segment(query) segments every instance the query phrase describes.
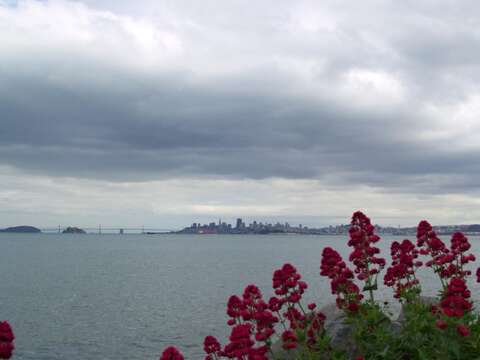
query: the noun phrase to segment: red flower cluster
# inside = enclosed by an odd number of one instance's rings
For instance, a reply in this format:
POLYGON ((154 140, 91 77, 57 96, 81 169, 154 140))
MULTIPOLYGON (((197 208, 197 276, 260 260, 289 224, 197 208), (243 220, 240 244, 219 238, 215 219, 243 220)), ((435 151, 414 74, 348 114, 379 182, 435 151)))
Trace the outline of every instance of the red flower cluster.
POLYGON ((292 304, 298 303, 301 299, 304 292, 308 287, 306 283, 300 280, 301 276, 293 265, 288 263, 284 264, 282 268, 277 270, 274 272, 272 281, 275 292, 276 295, 281 297, 280 302, 292 304))
POLYGON ((232 318, 228 321, 228 325, 241 324, 244 322, 250 322, 254 325, 255 335, 255 339, 258 341, 266 341, 275 333, 274 326, 280 320, 272 312, 269 308, 269 305, 263 300, 262 295, 257 286, 253 285, 249 285, 245 288, 242 299, 235 295, 230 297, 227 306, 227 314, 232 318))
POLYGON ((417 286, 419 283, 415 276, 415 269, 422 265, 422 261, 417 261, 419 251, 411 241, 405 238, 401 243, 394 241, 391 246, 392 265, 388 268, 384 278, 384 285, 393 287, 395 290, 394 298, 399 298, 407 291, 415 286, 417 286))
POLYGON ((232 328, 228 344, 222 348, 216 338, 209 336, 204 339, 205 360, 216 360, 224 358, 247 360, 267 360, 266 354, 270 348, 272 343, 271 337, 275 334, 275 325, 281 320, 285 330, 280 336, 283 342, 283 347, 288 350, 297 347, 297 331, 303 332, 309 346, 314 344, 324 333, 324 326, 325 316, 320 312, 315 312, 315 304, 308 305, 310 313, 306 314, 300 304, 302 296, 307 288, 307 284, 301 280, 301 276, 293 265, 285 264, 273 274, 272 282, 276 296, 271 298, 266 304, 258 287, 254 285, 247 285, 241 297, 234 295, 229 298, 227 306, 228 323, 232 328), (289 324, 287 328, 287 319, 289 324))
POLYGON ((355 270, 358 280, 367 281, 367 285, 372 286, 371 276, 379 273, 379 272, 385 265, 385 259, 374 256, 380 253, 380 249, 371 245, 380 240, 380 237, 374 233, 374 227, 367 216, 361 212, 358 211, 353 214, 349 231, 350 238, 348 245, 354 248, 349 259, 355 266, 355 270))
POLYGON ((471 275, 471 271, 462 269, 465 265, 476 260, 475 256, 472 253, 468 254, 465 253, 471 248, 471 246, 467 238, 462 232, 457 232, 452 235, 451 242, 450 254, 452 254, 454 258, 450 261, 450 265, 446 270, 446 275, 449 277, 456 276, 464 278, 466 276, 471 275))
POLYGON ((222 353, 222 355, 232 359, 239 359, 260 360, 267 360, 266 354, 268 350, 267 346, 254 347, 255 341, 252 339, 253 327, 252 323, 243 323, 245 324, 240 324, 233 327, 230 337, 229 336, 230 343, 226 345, 222 353))
POLYGON ((446 329, 448 327, 448 323, 446 321, 442 319, 438 319, 435 324, 437 328, 438 328, 442 330, 446 329))
POLYGON ((14 348, 14 344, 13 342, 15 338, 12 329, 10 325, 7 321, 2 321, 0 324, 0 359, 10 359, 12 355, 14 348))
POLYGON ((222 354, 221 350, 221 346, 217 339, 215 337, 211 336, 207 336, 204 340, 204 350, 207 355, 204 360, 209 360, 218 359, 222 354))
POLYGON ((284 305, 288 306, 286 310, 282 315, 289 320, 290 329, 305 328, 305 314, 295 306, 300 303, 301 298, 308 286, 305 282, 301 281, 301 276, 293 265, 287 263, 282 266, 282 268, 275 270, 273 274, 272 283, 275 293, 279 297, 272 297, 269 301, 270 310, 278 312, 284 305))
POLYGON ((471 247, 466 236, 462 232, 457 232, 452 235, 450 250, 437 236, 431 225, 426 221, 421 221, 417 229, 417 244, 421 248, 420 253, 431 255, 431 260, 426 263, 426 265, 432 267, 436 273, 438 273, 442 282, 445 292, 447 291, 447 283, 443 280, 457 278, 464 279, 472 273, 468 270, 464 270, 464 266, 470 262, 475 261, 475 255, 466 253, 471 247))
POLYGON ((465 337, 470 335, 470 331, 469 327, 463 324, 459 324, 458 326, 457 324, 457 331, 461 336, 465 337))
POLYGON ((184 358, 182 354, 173 346, 169 346, 171 347, 167 347, 163 352, 160 358, 160 360, 184 360, 184 358))
POLYGON ((466 312, 470 311, 472 307, 472 303, 467 300, 471 296, 470 292, 467 287, 464 279, 460 278, 452 278, 448 285, 447 290, 443 296, 443 299, 440 303, 443 313, 449 317, 462 317, 466 312))
POLYGON ((357 285, 353 282, 354 276, 352 271, 347 266, 337 251, 329 247, 323 249, 320 269, 321 269, 320 275, 329 277, 331 280, 331 293, 337 295, 336 304, 341 309, 356 312, 359 308, 358 304, 363 297, 357 285))
POLYGON ((310 304, 309 309, 313 311, 308 322, 309 326, 306 333, 307 337, 307 345, 313 348, 317 341, 317 339, 323 336, 325 331, 324 324, 327 317, 321 312, 314 312, 315 305, 315 304, 310 304))
POLYGON ((422 220, 419 224, 417 228, 417 245, 420 249, 420 254, 425 255, 430 255, 432 259, 425 264, 429 267, 435 266, 439 266, 442 258, 450 251, 445 245, 442 240, 440 240, 430 224, 426 220, 422 220))
POLYGON ((282 338, 283 348, 287 350, 293 349, 297 347, 297 340, 298 340, 296 335, 293 331, 289 330, 285 330, 282 334, 282 338))

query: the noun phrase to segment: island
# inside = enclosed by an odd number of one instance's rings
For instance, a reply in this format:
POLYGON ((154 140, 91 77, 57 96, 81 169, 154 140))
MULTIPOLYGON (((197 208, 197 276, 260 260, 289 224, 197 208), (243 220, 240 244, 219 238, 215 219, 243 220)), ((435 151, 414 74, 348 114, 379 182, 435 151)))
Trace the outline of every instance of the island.
POLYGON ((83 229, 76 227, 66 227, 68 228, 64 229, 62 233, 65 234, 86 234, 86 233, 83 229))
POLYGON ((9 227, 4 229, 0 229, 0 232, 9 233, 39 233, 42 231, 41 230, 35 227, 31 226, 27 226, 23 225, 25 226, 19 226, 9 227))

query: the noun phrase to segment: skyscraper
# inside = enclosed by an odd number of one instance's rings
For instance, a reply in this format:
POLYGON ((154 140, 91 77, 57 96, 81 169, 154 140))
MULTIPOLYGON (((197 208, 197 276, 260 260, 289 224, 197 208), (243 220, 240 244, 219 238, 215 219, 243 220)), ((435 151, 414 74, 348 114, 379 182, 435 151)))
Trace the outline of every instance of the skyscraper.
POLYGON ((237 218, 236 223, 236 229, 241 229, 242 227, 242 220, 241 218, 237 218))

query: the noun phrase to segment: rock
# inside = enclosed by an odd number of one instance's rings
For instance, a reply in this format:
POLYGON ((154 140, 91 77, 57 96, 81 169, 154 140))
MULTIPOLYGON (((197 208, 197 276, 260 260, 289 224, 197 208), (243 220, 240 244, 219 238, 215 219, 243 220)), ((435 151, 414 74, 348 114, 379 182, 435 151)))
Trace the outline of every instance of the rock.
MULTIPOLYGON (((353 357, 355 349, 355 345, 351 333, 351 327, 345 323, 346 316, 345 316, 344 312, 338 309, 335 303, 330 303, 319 309, 319 311, 325 314, 326 318, 324 327, 327 333, 330 337, 332 347, 336 349, 345 351, 349 357, 353 357)), ((276 360, 294 360, 298 354, 298 350, 291 350, 287 351, 282 348, 282 341, 280 340, 273 344, 272 345, 272 349, 276 360)))
MULTIPOLYGON (((326 318, 324 326, 327 333, 331 340, 331 344, 334 349, 342 351, 346 353, 348 359, 355 359, 356 346, 352 334, 352 327, 346 323, 346 315, 337 307, 335 303, 325 305, 318 310, 325 314, 326 318)), ((276 360, 294 360, 298 352, 294 350, 289 351, 283 350, 281 340, 280 340, 272 345, 272 349, 276 360)), ((401 320, 390 321, 390 328, 395 333, 400 333, 402 326, 401 320)))
POLYGON ((350 358, 354 355, 356 346, 352 334, 352 329, 346 322, 346 317, 343 311, 339 309, 335 303, 324 305, 319 311, 325 314, 326 318, 324 327, 331 340, 332 347, 336 349, 345 351, 350 358))
POLYGON ((42 231, 41 230, 35 227, 31 226, 14 226, 16 227, 11 227, 1 230, 0 231, 0 232, 15 233, 39 233, 42 231))
POLYGON ((68 227, 62 232, 65 234, 86 234, 86 232, 82 229, 75 227, 68 227))

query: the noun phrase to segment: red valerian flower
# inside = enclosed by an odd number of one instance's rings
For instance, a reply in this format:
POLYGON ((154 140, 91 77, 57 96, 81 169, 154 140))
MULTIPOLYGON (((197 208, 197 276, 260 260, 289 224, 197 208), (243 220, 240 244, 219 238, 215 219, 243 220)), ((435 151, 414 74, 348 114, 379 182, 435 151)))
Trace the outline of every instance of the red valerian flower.
POLYGON ((178 351, 176 347, 172 346, 168 346, 163 352, 160 358, 160 360, 184 360, 184 358, 182 354, 178 351))
POLYGON ((283 314, 285 318, 289 320, 291 329, 304 328, 304 323, 306 319, 305 315, 296 308, 292 306, 286 310, 283 314))
POLYGON ((227 314, 231 319, 231 321, 229 321, 229 325, 233 325, 235 324, 237 319, 241 318, 241 314, 244 309, 244 305, 242 301, 238 296, 234 295, 232 295, 229 299, 227 305, 227 314))
POLYGON ((206 354, 216 354, 221 351, 221 346, 217 339, 215 337, 211 336, 207 336, 204 340, 204 350, 206 354))
POLYGON ((235 295, 230 297, 227 306, 227 313, 231 318, 227 323, 232 326, 247 322, 251 326, 250 331, 255 337, 255 341, 266 342, 275 332, 275 324, 279 321, 278 317, 274 315, 272 311, 278 312, 282 305, 282 301, 276 298, 271 298, 268 305, 263 299, 262 294, 256 285, 250 284, 245 288, 241 298, 235 295))
POLYGON ((6 343, 0 343, 0 359, 9 359, 11 358, 13 353, 14 347, 13 343, 9 342, 4 342, 6 343))
POLYGON ((275 290, 275 294, 282 297, 283 302, 293 303, 297 303, 300 301, 303 294, 308 287, 306 283, 300 280, 301 276, 293 265, 287 263, 282 266, 282 268, 275 271, 273 275, 272 283, 275 290))
POLYGON ((265 355, 268 350, 268 346, 261 346, 255 347, 255 342, 251 336, 253 333, 254 326, 250 323, 233 326, 229 339, 230 343, 225 346, 223 351, 221 354, 229 358, 240 359, 267 360, 265 355))
POLYGON ((0 324, 0 359, 11 359, 14 348, 14 344, 13 342, 15 338, 12 329, 10 325, 7 321, 2 321, 0 324))
POLYGON ((443 278, 448 277, 446 273, 441 272, 446 269, 445 264, 449 258, 449 250, 442 241, 438 237, 433 228, 426 220, 422 220, 417 227, 417 245, 420 249, 420 253, 423 255, 431 255, 432 260, 426 262, 426 267, 433 267, 435 272, 439 273, 440 277, 443 278))
POLYGON ((317 338, 321 336, 325 332, 324 324, 326 317, 322 312, 315 312, 311 311, 313 312, 309 316, 309 326, 306 333, 307 337, 307 346, 313 347, 317 342, 317 338))
POLYGON ((293 349, 297 347, 297 340, 298 340, 296 335, 293 331, 289 330, 287 330, 282 333, 282 340, 283 344, 282 347, 287 350, 289 350, 293 349))
POLYGON ((459 324, 461 325, 457 325, 457 331, 461 336, 465 337, 470 335, 470 328, 463 324, 459 324))
POLYGON ((272 285, 275 291, 276 297, 270 299, 268 306, 270 310, 279 313, 283 306, 287 306, 287 310, 283 314, 290 322, 290 327, 293 329, 305 327, 305 315, 297 309, 297 307, 301 308, 300 302, 305 291, 308 287, 304 281, 301 281, 301 276, 293 265, 286 263, 281 268, 274 271, 272 279, 272 285))
POLYGON ((377 274, 385 265, 385 259, 374 256, 380 252, 379 248, 371 245, 380 240, 380 237, 374 233, 374 227, 368 217, 359 210, 352 215, 351 226, 349 230, 350 238, 348 245, 354 248, 349 259, 355 266, 355 272, 359 280, 367 280, 367 285, 371 286, 374 285, 372 282, 371 276, 377 274))
POLYGON ((336 303, 339 308, 345 310, 352 312, 356 312, 358 309, 358 303, 364 296, 360 294, 360 290, 358 287, 353 281, 354 276, 352 271, 348 268, 338 252, 329 247, 323 249, 320 269, 321 269, 320 275, 327 276, 331 279, 331 293, 337 295, 336 303))
POLYGON ((271 311, 276 312, 280 311, 281 307, 282 307, 283 303, 281 300, 276 297, 271 297, 269 300, 268 306, 271 311))
POLYGON ((331 279, 337 276, 339 272, 346 268, 346 265, 339 253, 330 247, 325 247, 322 252, 321 264, 320 269, 321 270, 320 275, 329 277, 331 279))
POLYGON ((448 323, 444 320, 442 319, 438 319, 435 324, 437 328, 442 329, 442 330, 447 328, 448 327, 448 323))
POLYGON ((418 257, 419 251, 411 241, 406 239, 399 243, 395 240, 391 245, 392 265, 388 268, 384 278, 385 285, 392 286, 395 290, 394 297, 399 298, 404 294, 404 292, 418 285, 419 283, 415 276, 415 269, 423 264, 419 261, 415 261, 418 257))
POLYGON ((457 232, 452 235, 450 251, 451 257, 446 259, 449 263, 448 267, 444 270, 445 274, 444 273, 445 277, 460 277, 465 278, 465 276, 470 275, 471 272, 463 269, 465 265, 476 260, 474 254, 465 254, 471 247, 467 237, 461 232, 457 232))
POLYGON ((440 303, 443 313, 449 317, 462 317, 466 312, 470 311, 472 307, 472 303, 467 300, 470 296, 470 292, 468 289, 464 280, 460 278, 453 278, 448 285, 447 290, 443 296, 443 298, 440 303))

